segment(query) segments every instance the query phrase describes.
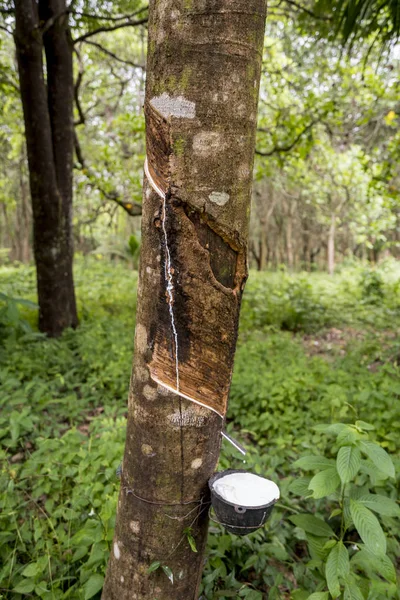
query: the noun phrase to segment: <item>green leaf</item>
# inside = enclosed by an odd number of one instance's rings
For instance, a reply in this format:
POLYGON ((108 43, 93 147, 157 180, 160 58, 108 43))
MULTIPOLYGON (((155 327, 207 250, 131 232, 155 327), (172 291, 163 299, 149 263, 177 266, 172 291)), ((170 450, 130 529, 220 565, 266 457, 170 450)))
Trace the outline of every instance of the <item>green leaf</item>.
POLYGON ((33 579, 28 579, 21 582, 14 588, 13 589, 14 592, 22 594, 30 594, 33 590, 35 586, 35 583, 33 579))
POLYGON ((309 477, 301 477, 293 480, 290 484, 288 488, 290 492, 298 496, 305 496, 310 495, 310 491, 308 488, 311 478, 309 477))
POLYGON ((326 522, 321 519, 309 514, 300 514, 289 517, 289 520, 293 523, 298 527, 302 528, 306 532, 318 537, 330 537, 335 535, 333 530, 326 522))
POLYGON ((195 540, 192 534, 192 528, 190 527, 188 527, 184 529, 184 534, 186 534, 187 539, 191 549, 193 552, 197 553, 197 549, 195 540))
POLYGON ((325 547, 326 542, 326 538, 315 536, 309 533, 307 533, 306 537, 307 539, 310 555, 313 559, 317 559, 324 560, 327 553, 325 547))
POLYGON ((91 598, 101 590, 103 586, 104 582, 104 577, 99 574, 93 574, 88 580, 84 586, 85 597, 84 595, 85 600, 89 600, 91 598))
POLYGON ((35 577, 38 571, 38 566, 36 562, 30 564, 22 571, 22 575, 26 577, 35 577))
POLYGON ((149 567, 147 571, 149 573, 156 571, 161 565, 161 562, 159 561, 153 561, 149 567))
POLYGON ((357 420, 355 423, 356 427, 365 431, 368 431, 375 430, 375 426, 372 425, 361 420, 357 420))
POLYGON ((187 536, 188 542, 192 551, 196 553, 198 552, 195 540, 192 534, 188 533, 187 536))
POLYGON ((89 548, 85 546, 81 546, 79 547, 78 547, 74 554, 72 558, 72 562, 75 562, 79 560, 88 553, 89 549, 89 548))
POLYGON ((348 430, 348 431, 352 430, 351 426, 343 423, 336 423, 334 424, 320 424, 313 427, 311 428, 314 430, 321 433, 332 433, 336 435, 337 435, 342 432, 348 430))
POLYGON ((18 304, 32 309, 37 309, 40 307, 35 303, 26 299, 20 298, 13 298, 13 301, 18 304))
POLYGON ((400 508, 398 504, 393 500, 385 496, 377 494, 367 494, 360 496, 357 500, 365 506, 370 509, 377 513, 385 516, 394 517, 400 517, 400 508))
POLYGON ((333 599, 337 598, 340 594, 340 585, 338 575, 338 557, 339 555, 338 544, 336 544, 329 554, 326 564, 325 570, 325 574, 328 588, 333 599))
POLYGON ((377 519, 369 509, 359 502, 351 499, 350 502, 350 511, 355 527, 361 538, 367 547, 367 549, 375 555, 381 555, 386 553, 386 537, 377 519))
POLYGON ((321 470, 332 467, 333 463, 332 460, 322 456, 304 456, 297 460, 293 463, 293 467, 298 468, 305 470, 314 470, 321 469, 321 470))
POLYGON ((308 596, 307 600, 329 600, 329 592, 314 592, 314 593, 309 596, 308 596))
POLYGON ((171 568, 165 565, 161 565, 163 566, 161 567, 163 571, 166 574, 172 585, 174 581, 173 574, 171 568))
POLYGON ((344 446, 339 449, 336 463, 337 471, 343 484, 347 483, 353 479, 357 473, 360 467, 361 463, 361 455, 360 451, 357 447, 351 446, 344 446))
POLYGON ((345 586, 343 600, 364 600, 364 597, 359 587, 353 582, 345 582, 345 586))
POLYGON ((387 580, 393 583, 397 582, 396 570, 390 558, 386 554, 378 557, 374 557, 374 570, 387 580))
POLYGON ((350 428, 352 429, 344 430, 338 434, 337 439, 337 443, 340 447, 350 445, 348 444, 353 444, 362 437, 359 431, 354 427, 350 428))
POLYGON ((340 480, 339 476, 335 467, 331 467, 324 470, 315 475, 311 480, 309 485, 309 489, 313 491, 313 496, 315 499, 322 498, 331 494, 338 488, 340 484, 340 480))
POLYGON ((373 572, 378 574, 390 582, 396 583, 396 570, 390 558, 386 555, 376 556, 363 547, 362 549, 355 553, 351 560, 352 564, 355 564, 362 568, 368 576, 373 572))
POLYGON ((253 589, 250 589, 242 596, 246 598, 246 600, 263 600, 263 595, 262 593, 258 591, 253 589))
POLYGON ((338 575, 344 578, 349 574, 350 570, 350 564, 349 555, 347 550, 343 543, 344 542, 339 541, 336 547, 337 549, 337 567, 338 575))
POLYGON ((385 474, 390 477, 395 477, 395 469, 391 458, 389 455, 382 447, 375 443, 370 441, 363 440, 359 442, 359 446, 362 452, 367 455, 370 460, 372 461, 379 471, 385 474))

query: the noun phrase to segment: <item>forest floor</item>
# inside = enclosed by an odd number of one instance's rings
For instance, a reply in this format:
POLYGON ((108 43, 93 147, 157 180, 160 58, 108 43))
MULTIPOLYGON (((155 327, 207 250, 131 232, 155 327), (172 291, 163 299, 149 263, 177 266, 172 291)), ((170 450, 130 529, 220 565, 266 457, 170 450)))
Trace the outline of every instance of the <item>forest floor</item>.
MULTIPOLYGON (((279 482, 282 496, 265 529, 243 538, 232 536, 211 522, 202 590, 202 599, 246 598, 250 600, 285 598, 305 600, 314 592, 314 600, 329 600, 322 568, 325 550, 317 547, 323 536, 314 535, 294 516, 317 516, 337 532, 339 498, 333 493, 311 498, 307 487, 311 480, 294 464, 301 456, 322 452, 329 461, 338 449, 320 423, 372 423, 374 428, 367 433, 391 454, 398 476, 371 479, 370 489, 392 498, 398 497, 400 466, 400 335, 400 269, 396 263, 386 263, 377 268, 350 264, 331 279, 323 274, 251 273, 244 297, 227 427, 248 448, 245 467, 279 482)), ((123 453, 127 391, 131 365, 135 319, 137 273, 126 266, 95 259, 76 261, 76 283, 81 326, 75 331, 67 331, 59 340, 48 340, 36 330, 34 269, 20 265, 0 267, 0 370, 0 598, 97 599, 100 594, 114 526, 119 481, 115 473, 123 453)), ((352 567, 364 599, 398 598, 398 585, 388 564, 385 571, 352 567)), ((400 526, 396 514, 379 516, 387 541, 389 560, 399 568, 400 526)), ((243 467, 243 459, 231 446, 224 444, 219 467, 243 467)), ((351 549, 360 543, 356 532, 350 528, 351 549)), ((365 486, 365 474, 354 485, 365 486)))

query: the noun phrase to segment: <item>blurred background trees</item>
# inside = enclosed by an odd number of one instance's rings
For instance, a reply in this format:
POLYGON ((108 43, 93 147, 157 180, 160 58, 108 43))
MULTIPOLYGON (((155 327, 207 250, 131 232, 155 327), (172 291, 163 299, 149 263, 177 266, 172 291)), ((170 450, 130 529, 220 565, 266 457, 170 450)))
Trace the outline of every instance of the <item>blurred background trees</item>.
MULTIPOLYGON (((286 0, 269 6, 260 104, 251 235, 250 263, 254 268, 323 269, 332 272, 337 264, 351 257, 374 261, 387 254, 398 257, 399 232, 398 165, 399 118, 398 83, 400 49, 393 40, 397 26, 389 9, 380 12, 371 4, 364 20, 357 17, 355 25, 345 3, 298 4, 286 0), (343 38, 349 42, 343 51, 343 38)), ((73 40, 75 133, 73 230, 75 250, 84 254, 96 252, 131 262, 130 239, 139 242, 142 165, 144 157, 144 124, 142 112, 145 71, 146 7, 138 2, 89 2, 72 2, 68 15, 73 40)), ((32 259, 32 214, 29 198, 28 173, 18 79, 12 31, 14 27, 13 4, 2 1, 1 6, 0 51, 0 140, 2 157, 0 175, 0 245, 2 261, 28 261, 32 259)))

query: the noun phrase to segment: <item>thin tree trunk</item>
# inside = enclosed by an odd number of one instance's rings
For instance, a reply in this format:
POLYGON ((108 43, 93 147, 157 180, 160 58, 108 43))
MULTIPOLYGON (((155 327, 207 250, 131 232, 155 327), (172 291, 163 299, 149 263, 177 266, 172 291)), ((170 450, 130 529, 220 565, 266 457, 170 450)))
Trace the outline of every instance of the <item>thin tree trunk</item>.
POLYGON ((24 168, 25 157, 23 156, 20 162, 19 167, 20 200, 21 204, 20 218, 21 222, 20 235, 20 256, 19 260, 24 263, 29 263, 30 259, 30 247, 31 225, 31 212, 29 204, 29 196, 28 183, 25 177, 24 168))
POLYGON ((275 193, 271 180, 268 186, 268 193, 270 202, 267 210, 265 215, 261 218, 261 228, 260 251, 260 269, 258 270, 263 270, 267 267, 269 250, 268 239, 269 224, 277 202, 277 194, 275 193))
POLYGON ((267 252, 268 254, 267 238, 268 224, 265 219, 261 219, 261 234, 259 246, 259 271, 265 270, 267 263, 267 252))
POLYGON ((328 255, 328 271, 329 275, 333 275, 335 268, 335 242, 336 220, 336 214, 332 212, 331 217, 331 222, 328 235, 327 253, 328 255))
POLYGON ((208 522, 208 480, 217 465, 223 423, 232 372, 241 297, 247 275, 246 257, 257 107, 265 17, 265 0, 221 0, 217 3, 162 1, 150 1, 148 58, 145 109, 147 125, 147 153, 151 178, 165 195, 164 200, 145 179, 134 367, 129 398, 128 426, 115 535, 102 600, 197 600, 208 522), (162 569, 147 573, 154 560, 171 569, 174 579, 172 584, 162 569), (194 537, 198 552, 191 551, 186 532, 194 537), (211 405, 214 410, 185 399, 182 394, 204 405, 211 405))
POLYGON ((286 230, 286 239, 287 255, 288 267, 291 272, 294 268, 294 262, 293 239, 293 219, 297 206, 297 201, 291 201, 293 202, 288 201, 289 207, 287 215, 286 230))
POLYGON ((72 270, 73 253, 72 236, 72 114, 73 107, 72 48, 69 42, 65 0, 41 0, 39 4, 40 18, 37 3, 30 0, 15 0, 16 31, 15 36, 24 117, 33 212, 34 253, 37 270, 37 281, 39 304, 39 329, 53 336, 58 336, 66 327, 77 326, 77 317, 72 270), (47 61, 47 91, 43 72, 43 36, 47 61), (40 20, 49 25, 44 37, 40 29, 40 20))

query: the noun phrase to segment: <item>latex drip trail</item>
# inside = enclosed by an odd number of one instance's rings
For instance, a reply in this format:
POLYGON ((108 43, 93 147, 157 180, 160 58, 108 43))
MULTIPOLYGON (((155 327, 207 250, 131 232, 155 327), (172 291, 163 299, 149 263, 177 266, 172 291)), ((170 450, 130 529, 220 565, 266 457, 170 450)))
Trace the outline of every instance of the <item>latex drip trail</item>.
POLYGON ((144 167, 146 175, 150 184, 157 193, 163 199, 161 221, 164 238, 165 250, 165 261, 164 265, 166 285, 166 289, 168 297, 168 304, 172 331, 173 333, 175 359, 176 381, 176 388, 179 392, 179 367, 178 344, 178 338, 173 308, 174 300, 174 286, 172 273, 171 256, 169 248, 167 231, 166 228, 167 210, 166 201, 166 195, 156 184, 152 178, 148 166, 148 162, 146 158, 144 167))

